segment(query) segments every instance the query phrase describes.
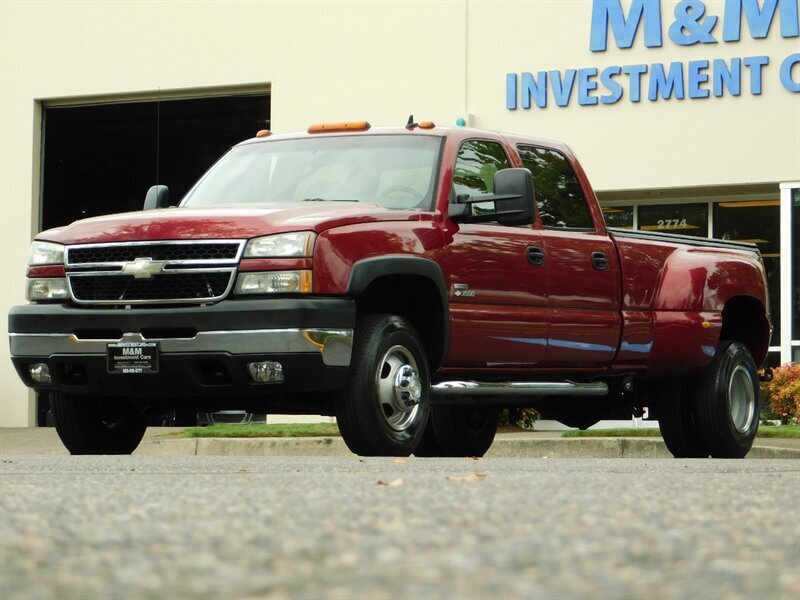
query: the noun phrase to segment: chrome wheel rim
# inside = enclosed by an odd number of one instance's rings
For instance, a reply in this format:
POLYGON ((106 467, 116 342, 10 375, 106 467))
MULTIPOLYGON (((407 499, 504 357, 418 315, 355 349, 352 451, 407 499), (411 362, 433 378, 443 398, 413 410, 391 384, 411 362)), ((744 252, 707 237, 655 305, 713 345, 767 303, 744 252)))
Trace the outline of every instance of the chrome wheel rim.
POLYGON ((740 433, 747 433, 751 427, 755 416, 755 391, 750 373, 744 366, 739 365, 734 370, 730 379, 728 391, 729 408, 732 423, 735 429, 740 433))
POLYGON ((407 430, 416 419, 423 390, 423 383, 419 374, 416 361, 410 351, 403 346, 396 345, 390 348, 378 363, 375 385, 379 409, 389 427, 394 431, 401 432, 407 430))

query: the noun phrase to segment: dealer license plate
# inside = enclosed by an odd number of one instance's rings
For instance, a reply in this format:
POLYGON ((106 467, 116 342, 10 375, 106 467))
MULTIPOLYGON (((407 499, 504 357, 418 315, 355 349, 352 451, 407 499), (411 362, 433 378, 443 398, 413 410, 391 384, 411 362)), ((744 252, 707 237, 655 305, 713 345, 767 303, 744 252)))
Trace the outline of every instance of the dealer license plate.
POLYGON ((109 373, 122 374, 137 374, 158 373, 159 342, 120 342, 107 344, 107 369, 109 373))

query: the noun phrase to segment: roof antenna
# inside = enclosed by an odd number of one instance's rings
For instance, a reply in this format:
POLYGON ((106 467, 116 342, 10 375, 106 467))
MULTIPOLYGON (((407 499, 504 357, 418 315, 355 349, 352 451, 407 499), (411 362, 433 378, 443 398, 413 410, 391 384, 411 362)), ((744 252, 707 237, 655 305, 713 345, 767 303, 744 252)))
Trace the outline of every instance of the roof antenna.
POLYGON ((418 124, 414 122, 413 118, 413 114, 409 115, 408 120, 405 126, 406 129, 411 130, 418 126, 418 124))

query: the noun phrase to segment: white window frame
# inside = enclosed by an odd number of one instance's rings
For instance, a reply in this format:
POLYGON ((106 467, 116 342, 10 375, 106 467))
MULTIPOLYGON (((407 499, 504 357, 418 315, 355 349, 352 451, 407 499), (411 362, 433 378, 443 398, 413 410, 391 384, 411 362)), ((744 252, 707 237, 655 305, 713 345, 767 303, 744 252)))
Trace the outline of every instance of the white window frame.
MULTIPOLYGON (((800 341, 792 341, 792 323, 794 315, 792 313, 792 272, 793 264, 791 219, 792 215, 792 191, 800 187, 800 181, 780 183, 780 211, 781 233, 780 243, 781 253, 781 268, 780 272, 781 286, 781 328, 782 338, 780 342, 781 364, 792 362, 792 346, 800 346, 800 341)), ((800 269, 800 264, 795 267, 800 269)))

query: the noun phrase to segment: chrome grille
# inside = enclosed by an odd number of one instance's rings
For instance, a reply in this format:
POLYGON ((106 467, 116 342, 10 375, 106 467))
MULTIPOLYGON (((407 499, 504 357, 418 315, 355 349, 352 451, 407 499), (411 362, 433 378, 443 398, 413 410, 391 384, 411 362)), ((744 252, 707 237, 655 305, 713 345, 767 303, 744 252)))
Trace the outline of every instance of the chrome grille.
POLYGON ((204 303, 217 301, 227 296, 233 286, 237 265, 245 243, 239 240, 209 241, 187 242, 183 241, 98 244, 67 247, 66 274, 72 298, 78 304, 204 303))

